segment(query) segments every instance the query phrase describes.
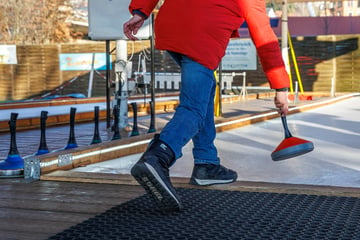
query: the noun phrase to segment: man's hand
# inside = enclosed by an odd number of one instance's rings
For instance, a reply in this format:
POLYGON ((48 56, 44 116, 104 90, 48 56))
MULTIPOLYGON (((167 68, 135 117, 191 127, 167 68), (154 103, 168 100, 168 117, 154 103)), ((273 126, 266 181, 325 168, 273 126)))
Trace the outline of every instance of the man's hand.
POLYGON ((137 14, 135 14, 131 19, 124 23, 123 27, 123 31, 126 36, 131 40, 138 40, 138 38, 133 35, 136 35, 138 31, 143 24, 144 22, 144 18, 137 14))
POLYGON ((275 95, 274 102, 277 109, 278 107, 278 111, 280 115, 285 116, 287 116, 286 115, 288 111, 288 92, 286 91, 278 91, 280 92, 276 92, 276 97, 275 95))

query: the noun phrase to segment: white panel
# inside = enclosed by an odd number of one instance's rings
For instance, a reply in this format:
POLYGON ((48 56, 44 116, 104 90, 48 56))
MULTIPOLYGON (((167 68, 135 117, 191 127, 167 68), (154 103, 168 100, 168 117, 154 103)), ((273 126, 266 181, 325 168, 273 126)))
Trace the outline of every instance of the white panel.
MULTIPOLYGON (((123 33, 123 25, 131 16, 128 9, 129 4, 130 0, 88 0, 88 13, 89 31, 88 35, 91 40, 112 40, 127 39, 123 33)), ((150 35, 149 19, 147 20, 136 36, 140 39, 148 39, 150 35)))

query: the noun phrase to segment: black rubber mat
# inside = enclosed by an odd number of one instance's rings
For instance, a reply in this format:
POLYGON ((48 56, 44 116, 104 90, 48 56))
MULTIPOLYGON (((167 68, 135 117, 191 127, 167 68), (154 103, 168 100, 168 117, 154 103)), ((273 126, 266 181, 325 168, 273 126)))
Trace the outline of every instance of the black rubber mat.
POLYGON ((167 213, 159 211, 157 206, 148 195, 145 195, 113 208, 97 216, 72 227, 50 238, 51 239, 77 240, 138 239, 191 239, 195 240, 234 239, 304 239, 308 240, 331 239, 360 239, 360 198, 295 194, 244 192, 198 189, 177 189, 185 209, 180 212, 173 212, 167 213))

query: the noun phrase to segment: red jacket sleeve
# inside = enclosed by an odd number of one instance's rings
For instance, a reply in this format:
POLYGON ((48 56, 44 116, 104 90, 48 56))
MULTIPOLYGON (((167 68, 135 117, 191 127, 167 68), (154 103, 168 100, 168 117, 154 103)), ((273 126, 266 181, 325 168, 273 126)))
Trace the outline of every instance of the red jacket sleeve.
POLYGON ((130 2, 129 9, 130 13, 133 13, 134 10, 138 10, 145 14, 145 15, 149 17, 151 13, 157 4, 159 0, 133 0, 130 2))
POLYGON ((289 77, 287 72, 285 68, 284 62, 281 55, 281 52, 277 38, 269 23, 269 19, 266 13, 265 2, 264 0, 240 0, 242 14, 247 22, 250 35, 256 47, 258 55, 260 59, 263 69, 272 89, 289 87, 290 83, 289 77))

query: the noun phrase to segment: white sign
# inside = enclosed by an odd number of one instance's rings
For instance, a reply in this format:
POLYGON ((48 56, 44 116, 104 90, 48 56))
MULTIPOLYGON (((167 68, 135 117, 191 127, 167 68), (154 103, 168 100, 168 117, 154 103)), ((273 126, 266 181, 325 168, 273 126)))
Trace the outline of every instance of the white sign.
POLYGON ((17 64, 16 47, 16 45, 0 45, 0 64, 17 64))
POLYGON ((256 48, 253 43, 251 39, 231 39, 227 47, 226 53, 222 60, 222 70, 257 70, 257 59, 256 48))
MULTIPOLYGON (((99 70, 106 70, 106 53, 65 53, 59 55, 60 66, 60 70, 64 71, 83 70, 91 70, 92 62, 93 58, 93 54, 95 54, 94 63, 94 69, 99 70)), ((111 68, 111 63, 110 65, 110 70, 111 68)))

